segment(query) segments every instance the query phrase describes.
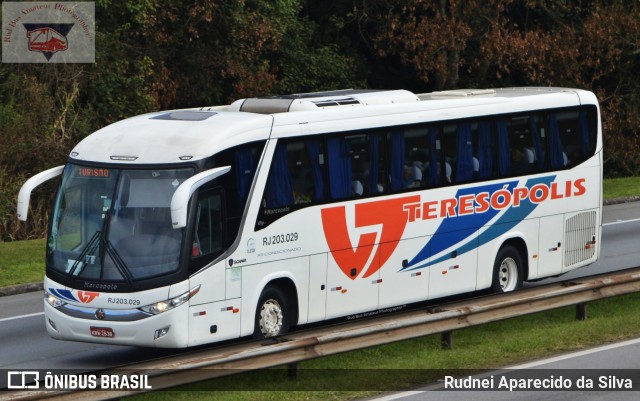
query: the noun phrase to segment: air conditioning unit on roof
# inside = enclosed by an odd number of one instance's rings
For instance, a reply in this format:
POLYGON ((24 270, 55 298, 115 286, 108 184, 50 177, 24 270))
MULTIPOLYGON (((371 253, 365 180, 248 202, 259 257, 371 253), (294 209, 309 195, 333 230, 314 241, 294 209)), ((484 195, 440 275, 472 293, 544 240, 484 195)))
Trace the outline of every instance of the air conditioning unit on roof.
POLYGON ((226 110, 231 111, 239 111, 266 114, 324 109, 338 107, 351 107, 416 102, 420 101, 416 95, 406 90, 393 90, 389 91, 375 90, 358 90, 348 89, 335 91, 298 94, 240 99, 232 103, 226 110))

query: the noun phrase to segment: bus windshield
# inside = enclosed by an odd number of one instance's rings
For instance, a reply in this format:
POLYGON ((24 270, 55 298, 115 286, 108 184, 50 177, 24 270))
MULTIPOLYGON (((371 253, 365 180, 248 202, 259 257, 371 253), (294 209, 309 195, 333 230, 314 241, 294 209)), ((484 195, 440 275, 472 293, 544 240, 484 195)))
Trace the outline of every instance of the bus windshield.
POLYGON ((172 196, 178 186, 194 173, 192 168, 145 170, 131 170, 73 165, 69 164, 65 169, 61 186, 55 204, 50 234, 47 243, 47 262, 49 267, 71 276, 97 281, 133 281, 175 272, 178 268, 184 229, 172 229, 170 206, 172 196))

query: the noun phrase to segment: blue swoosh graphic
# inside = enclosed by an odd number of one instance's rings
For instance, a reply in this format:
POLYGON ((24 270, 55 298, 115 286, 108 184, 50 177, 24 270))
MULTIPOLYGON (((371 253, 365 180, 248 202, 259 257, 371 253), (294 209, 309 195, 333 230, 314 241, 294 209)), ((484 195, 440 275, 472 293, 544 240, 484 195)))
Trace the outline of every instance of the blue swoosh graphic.
MULTIPOLYGON (((492 208, 483 213, 466 215, 462 216, 448 217, 443 220, 431 239, 406 266, 403 270, 405 270, 450 247, 452 243, 458 243, 470 236, 480 227, 482 227, 497 215, 500 211, 492 208), (443 233, 451 233, 445 236, 439 235, 443 233)), ((461 196, 470 195, 475 195, 485 192, 491 194, 496 191, 505 188, 511 192, 516 186, 519 181, 511 181, 513 182, 502 183, 469 188, 459 190, 456 194, 456 200, 461 196)))
MULTIPOLYGON (((427 263, 415 266, 429 257, 435 255, 454 244, 464 241, 496 215, 499 211, 491 209, 484 214, 447 218, 438 228, 432 238, 418 254, 401 271, 409 271, 424 268, 452 258, 449 253, 427 263), (483 216, 486 214, 491 215, 487 218, 479 218, 475 221, 470 219, 459 225, 454 222, 448 223, 446 228, 442 228, 448 220, 465 219, 469 217, 483 216), (438 235, 456 228, 461 231, 457 233, 451 233, 447 235, 438 235)), ((461 255, 479 247, 499 237, 525 219, 538 205, 534 203, 528 198, 523 199, 518 207, 511 206, 500 218, 479 235, 465 243, 456 249, 457 254, 461 255)), ((555 180, 556 175, 528 179, 525 185, 529 190, 534 186, 542 183, 548 186, 555 180)), ((466 193, 458 192, 457 197, 469 193, 478 193, 485 192, 490 186, 494 191, 503 188, 505 184, 489 186, 469 188, 466 193)), ((512 192, 517 182, 508 182, 508 190, 512 192)))
POLYGON ((75 298, 70 290, 62 289, 49 288, 49 291, 54 295, 59 298, 61 298, 65 300, 70 301, 78 302, 79 301, 75 298))

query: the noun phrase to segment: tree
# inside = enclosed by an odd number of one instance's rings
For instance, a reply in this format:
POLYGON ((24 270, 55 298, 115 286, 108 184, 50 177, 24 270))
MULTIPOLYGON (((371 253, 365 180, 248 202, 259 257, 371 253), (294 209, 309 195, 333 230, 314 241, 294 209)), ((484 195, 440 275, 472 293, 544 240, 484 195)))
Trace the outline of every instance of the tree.
POLYGON ((639 3, 611 0, 588 0, 577 2, 546 0, 469 1, 445 0, 434 1, 411 0, 401 3, 383 0, 369 2, 359 13, 380 24, 371 28, 376 33, 371 36, 374 47, 380 56, 397 56, 403 64, 412 66, 416 74, 434 90, 451 89, 459 87, 524 86, 562 86, 583 88, 595 92, 601 101, 606 150, 605 173, 610 176, 619 175, 640 174, 640 156, 628 149, 637 149, 640 144, 638 125, 640 121, 638 67, 640 22, 638 18, 640 7, 639 3))

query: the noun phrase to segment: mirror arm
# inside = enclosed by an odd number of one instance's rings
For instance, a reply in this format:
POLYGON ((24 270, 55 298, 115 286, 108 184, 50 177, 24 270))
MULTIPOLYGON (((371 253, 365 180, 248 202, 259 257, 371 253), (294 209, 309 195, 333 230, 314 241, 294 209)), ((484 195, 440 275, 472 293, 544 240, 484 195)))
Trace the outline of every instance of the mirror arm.
POLYGON ((231 170, 231 166, 225 166, 216 168, 202 172, 191 177, 182 183, 176 190, 173 195, 171 202, 171 215, 172 225, 174 229, 177 229, 185 227, 187 222, 187 214, 189 201, 192 195, 198 188, 231 170))
POLYGON ((65 165, 62 165, 46 170, 35 175, 26 181, 22 186, 19 192, 17 206, 17 216, 20 221, 27 221, 30 198, 33 189, 45 182, 58 176, 61 175, 65 165))

